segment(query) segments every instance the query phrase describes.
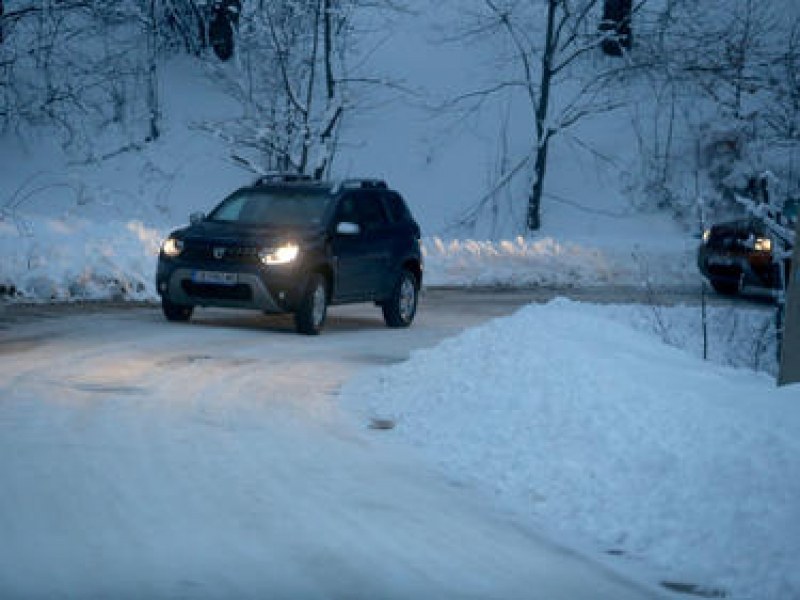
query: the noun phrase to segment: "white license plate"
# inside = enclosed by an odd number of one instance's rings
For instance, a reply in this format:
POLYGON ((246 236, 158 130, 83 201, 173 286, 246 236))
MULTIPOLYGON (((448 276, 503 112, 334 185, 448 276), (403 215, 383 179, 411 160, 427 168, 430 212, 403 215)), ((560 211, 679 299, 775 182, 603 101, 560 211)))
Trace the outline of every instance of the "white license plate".
POLYGON ((237 273, 231 273, 212 271, 194 271, 192 274, 192 281, 195 283, 199 283, 223 285, 234 285, 238 283, 237 273))
POLYGON ((708 262, 709 265, 722 266, 733 266, 739 263, 735 259, 728 257, 711 256, 713 257, 709 257, 708 262))

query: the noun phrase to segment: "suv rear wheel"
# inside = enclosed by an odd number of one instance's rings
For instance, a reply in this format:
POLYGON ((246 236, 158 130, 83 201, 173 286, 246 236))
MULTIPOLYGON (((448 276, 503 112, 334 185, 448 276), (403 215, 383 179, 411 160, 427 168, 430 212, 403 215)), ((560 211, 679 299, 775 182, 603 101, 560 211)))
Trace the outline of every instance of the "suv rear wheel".
POLYGON ((407 327, 412 323, 416 312, 419 292, 417 280, 414 274, 408 270, 403 270, 400 275, 390 298, 382 304, 383 315, 385 322, 388 327, 396 328, 407 327))
POLYGON ((310 278, 304 295, 299 308, 295 314, 295 325, 298 333, 309 335, 318 335, 322 328, 326 317, 327 307, 327 285, 325 277, 319 273, 315 273, 310 278))

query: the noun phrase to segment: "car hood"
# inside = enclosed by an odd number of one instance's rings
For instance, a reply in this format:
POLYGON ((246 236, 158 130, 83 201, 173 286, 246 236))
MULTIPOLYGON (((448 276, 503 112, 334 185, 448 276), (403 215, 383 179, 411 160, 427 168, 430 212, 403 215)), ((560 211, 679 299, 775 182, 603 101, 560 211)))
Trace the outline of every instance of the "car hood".
POLYGON ((711 228, 712 232, 718 234, 742 234, 753 233, 762 234, 764 228, 762 223, 755 219, 751 218, 740 218, 742 219, 731 220, 713 224, 711 228))
POLYGON ((205 221, 188 226, 180 232, 182 239, 189 242, 213 242, 227 244, 237 244, 270 246, 290 242, 299 243, 319 236, 321 231, 319 227, 302 227, 247 225, 209 221, 205 221))

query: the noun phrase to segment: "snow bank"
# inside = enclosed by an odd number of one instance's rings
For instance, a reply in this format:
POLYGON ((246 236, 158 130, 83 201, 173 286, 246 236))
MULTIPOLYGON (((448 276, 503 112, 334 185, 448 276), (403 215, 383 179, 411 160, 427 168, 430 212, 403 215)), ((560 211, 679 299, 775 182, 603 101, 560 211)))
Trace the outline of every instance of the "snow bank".
POLYGON ((699 282, 699 276, 695 262, 695 248, 677 242, 672 249, 642 249, 633 244, 620 243, 618 249, 574 242, 563 242, 552 237, 529 239, 518 237, 514 240, 496 241, 456 240, 445 241, 439 238, 425 239, 426 280, 429 285, 454 285, 458 286, 487 285, 507 286, 558 285, 640 284, 644 279, 661 284, 699 282))
POLYGON ((644 314, 625 307, 600 307, 558 300, 546 305, 530 305, 511 317, 490 322, 434 347, 414 353, 408 362, 372 372, 344 387, 342 400, 365 418, 389 419, 397 423, 392 435, 418 447, 453 478, 496 494, 498 501, 532 516, 562 539, 590 539, 594 549, 619 555, 622 565, 643 562, 677 580, 728 590, 734 598, 782 599, 800 597, 800 575, 796 569, 800 548, 800 455, 800 388, 775 389, 772 379, 749 371, 713 366, 670 346, 642 326, 644 314))
MULTIPOLYGON (((0 219, 0 285, 15 288, 19 299, 33 300, 106 299, 110 298, 155 299, 154 278, 159 243, 168 230, 145 226, 140 220, 97 222, 75 217, 51 218, 36 216, 0 219)), ((645 278, 661 284, 695 282, 699 276, 693 264, 693 254, 683 249, 670 252, 615 252, 573 243, 561 243, 554 239, 528 240, 520 237, 512 241, 443 240, 431 237, 423 242, 427 285, 475 286, 480 285, 516 286, 553 285, 638 284, 645 278)))
POLYGON ((14 290, 17 298, 39 300, 121 299, 139 300, 155 298, 155 264, 162 233, 137 221, 96 223, 80 219, 33 218, 0 220, 0 284, 7 290, 14 290))

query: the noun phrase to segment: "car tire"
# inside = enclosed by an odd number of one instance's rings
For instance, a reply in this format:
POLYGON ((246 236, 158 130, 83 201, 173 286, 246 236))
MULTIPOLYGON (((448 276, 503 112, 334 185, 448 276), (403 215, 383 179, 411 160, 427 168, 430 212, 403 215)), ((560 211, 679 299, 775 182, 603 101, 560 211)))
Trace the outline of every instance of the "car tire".
POLYGON ((295 313, 295 325, 297 333, 308 335, 318 335, 321 331, 325 321, 327 310, 327 282, 324 276, 319 273, 314 273, 310 278, 298 310, 295 313))
POLYGON ((185 305, 175 304, 165 297, 162 297, 162 312, 167 320, 173 322, 186 322, 192 317, 193 307, 185 305))
POLYGON ((412 323, 416 313, 419 294, 419 287, 416 276, 410 271, 403 269, 396 283, 390 298, 382 304, 383 315, 385 323, 388 327, 395 328, 408 327, 412 323))
POLYGON ((730 296, 738 294, 740 290, 740 282, 738 281, 711 279, 710 282, 713 289, 718 293, 722 295, 730 296))

